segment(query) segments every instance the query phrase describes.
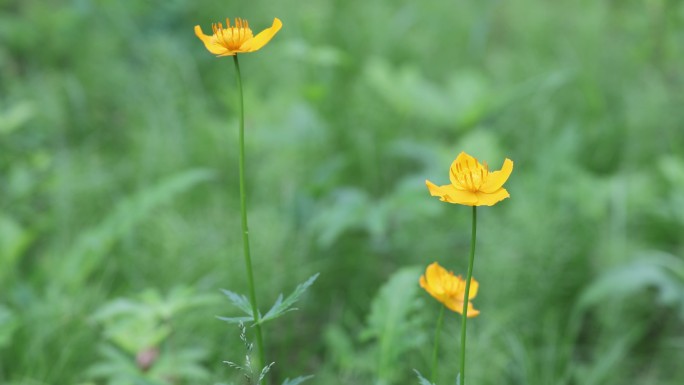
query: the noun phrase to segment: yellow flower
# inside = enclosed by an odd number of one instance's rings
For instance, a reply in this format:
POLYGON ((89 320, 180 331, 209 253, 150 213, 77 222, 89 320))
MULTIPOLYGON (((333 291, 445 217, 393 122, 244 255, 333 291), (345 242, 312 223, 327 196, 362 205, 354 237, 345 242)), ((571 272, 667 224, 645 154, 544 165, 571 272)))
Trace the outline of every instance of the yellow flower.
MULTIPOLYGON (((432 296, 451 310, 463 315, 463 301, 465 294, 466 281, 460 276, 454 276, 453 272, 448 271, 442 267, 436 262, 427 267, 425 275, 420 277, 420 286, 428 292, 432 296)), ((477 295, 479 283, 472 277, 468 299, 473 299, 477 295)), ((481 312, 473 308, 473 304, 468 301, 468 310, 467 315, 469 319, 476 316, 481 312)))
POLYGON ((196 35, 204 44, 209 51, 219 57, 224 56, 233 56, 239 53, 245 53, 257 51, 270 41, 273 36, 281 29, 282 23, 278 18, 274 18, 273 25, 269 28, 264 30, 255 36, 249 26, 247 21, 236 17, 235 22, 235 26, 230 26, 230 20, 226 18, 226 28, 224 29, 221 22, 212 24, 213 35, 205 35, 199 25, 195 26, 194 30, 196 35))
POLYGON ((450 185, 438 186, 426 179, 426 184, 431 195, 440 197, 440 200, 445 202, 470 206, 491 206, 510 196, 507 190, 502 187, 510 175, 513 169, 513 161, 505 159, 501 170, 490 172, 486 164, 481 164, 473 157, 462 151, 450 166, 450 185))

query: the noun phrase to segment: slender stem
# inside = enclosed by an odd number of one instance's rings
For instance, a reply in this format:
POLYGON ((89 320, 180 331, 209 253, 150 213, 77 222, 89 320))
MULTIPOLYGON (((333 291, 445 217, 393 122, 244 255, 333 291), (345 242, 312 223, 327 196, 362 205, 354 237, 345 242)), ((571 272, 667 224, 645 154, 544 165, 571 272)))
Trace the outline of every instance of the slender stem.
POLYGON ((238 54, 233 56, 237 77, 237 86, 239 93, 239 105, 240 109, 239 130, 239 179, 241 214, 241 221, 243 248, 249 287, 249 296, 255 323, 256 340, 259 360, 256 364, 257 374, 265 363, 263 341, 257 302, 253 272, 250 252, 249 235, 247 216, 245 172, 245 157, 244 134, 244 101, 242 84, 240 68, 238 60, 238 54))
POLYGON ((469 299, 468 301, 473 269, 475 251, 476 239, 477 215, 476 206, 473 206, 472 215, 472 227, 471 244, 469 261, 466 280, 466 284, 464 296, 462 315, 461 340, 460 372, 458 385, 465 385, 465 369, 466 347, 466 330, 467 314, 469 299))
POLYGON ((440 304, 440 308, 441 308, 435 332, 434 347, 432 359, 431 374, 431 379, 433 383, 437 383, 437 362, 439 341, 441 334, 442 327, 445 309, 445 307, 440 304))

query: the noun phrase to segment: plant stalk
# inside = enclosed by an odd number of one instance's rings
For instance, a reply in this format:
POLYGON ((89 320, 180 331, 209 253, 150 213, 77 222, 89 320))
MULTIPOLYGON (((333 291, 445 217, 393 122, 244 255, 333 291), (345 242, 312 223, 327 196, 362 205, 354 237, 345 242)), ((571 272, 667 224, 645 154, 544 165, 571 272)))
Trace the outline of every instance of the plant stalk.
POLYGON ((256 295, 254 277, 250 252, 249 235, 247 216, 246 194, 245 171, 244 119, 244 100, 242 82, 240 68, 237 54, 233 56, 236 71, 237 85, 239 96, 239 108, 240 112, 239 127, 239 181, 240 195, 242 236, 245 264, 247 273, 249 289, 249 296, 255 324, 256 343, 257 347, 259 360, 256 364, 257 374, 265 364, 265 360, 262 333, 256 295))
POLYGON ((462 316, 461 339, 460 373, 458 385, 465 385, 465 371, 466 349, 466 332, 467 314, 469 299, 469 294, 474 262, 476 239, 477 217, 477 206, 472 206, 472 223, 471 244, 468 268, 467 273, 463 305, 462 316))
POLYGON ((432 358, 431 373, 431 379, 433 383, 437 383, 437 375, 438 351, 439 341, 441 334, 442 328, 445 309, 444 305, 440 304, 440 308, 441 308, 435 332, 434 347, 432 358))

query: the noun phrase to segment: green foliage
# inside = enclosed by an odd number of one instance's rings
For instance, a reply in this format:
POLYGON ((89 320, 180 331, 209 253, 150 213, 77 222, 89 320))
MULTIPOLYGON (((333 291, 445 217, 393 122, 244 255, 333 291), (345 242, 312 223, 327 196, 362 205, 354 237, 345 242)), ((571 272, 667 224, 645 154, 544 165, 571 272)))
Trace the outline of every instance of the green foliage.
POLYGON ((406 374, 395 369, 401 362, 400 358, 408 352, 418 347, 427 341, 425 333, 421 331, 421 318, 415 315, 421 307, 421 302, 417 299, 419 288, 417 284, 421 269, 417 267, 401 269, 392 275, 386 284, 382 286, 371 304, 366 327, 360 335, 362 341, 374 341, 373 353, 377 361, 376 375, 379 381, 386 383, 393 383, 398 377, 402 377, 406 374))
MULTIPOLYGON (((283 315, 288 312, 296 310, 293 306, 313 283, 319 277, 319 272, 304 282, 298 285, 292 293, 287 298, 283 300, 283 293, 279 294, 274 304, 268 312, 264 315, 259 314, 259 323, 263 323, 267 321, 273 320, 283 315)), ((217 317, 220 319, 229 323, 235 323, 254 322, 254 317, 249 300, 246 296, 235 293, 228 290, 221 290, 229 299, 231 303, 247 315, 247 317, 217 317)))
MULTIPOLYGON (((201 363, 206 357, 206 350, 197 348, 180 349, 170 354, 163 354, 156 358, 152 366, 148 369, 141 368, 141 364, 122 352, 111 346, 102 345, 99 350, 102 361, 92 366, 85 372, 86 376, 110 385, 142 384, 149 385, 165 385, 173 383, 169 379, 180 379, 193 382, 206 381, 209 377, 209 373, 201 363)), ((150 351, 145 353, 152 355, 157 353, 150 351)))
POLYGON ((407 267, 399 270, 390 277, 373 299, 366 324, 357 339, 349 336, 339 328, 328 329, 327 340, 333 353, 334 363, 344 369, 352 369, 360 373, 355 374, 368 381, 372 379, 380 384, 394 384, 406 376, 410 369, 406 367, 408 352, 426 343, 427 337, 424 327, 424 318, 419 315, 423 304, 418 298, 418 278, 420 274, 420 267, 407 267))
POLYGON ((309 287, 313 284, 320 274, 321 273, 316 273, 304 282, 298 285, 292 293, 284 300, 281 292, 276 301, 269 311, 260 319, 260 323, 275 319, 290 311, 298 310, 292 307, 300 298, 309 287))
POLYGON ((193 293, 192 289, 176 287, 165 296, 154 290, 148 290, 140 294, 138 300, 126 299, 118 299, 106 304, 93 315, 91 321, 103 326, 103 335, 108 342, 100 346, 100 361, 89 368, 86 373, 87 377, 104 381, 108 384, 125 384, 134 383, 157 384, 167 384, 173 379, 192 381, 206 380, 210 375, 201 362, 207 357, 207 350, 197 346, 179 346, 173 342, 173 320, 194 308, 217 304, 217 297, 193 293))
POLYGON ((30 245, 34 239, 34 235, 29 230, 24 228, 10 217, 0 216, 0 281, 4 281, 10 278, 11 273, 15 271, 16 266, 21 257, 30 245))
POLYGON ((107 303, 92 315, 91 321, 103 325, 103 333, 109 341, 115 344, 126 352, 134 354, 148 348, 158 346, 169 337, 172 331, 171 319, 195 307, 214 305, 218 302, 216 297, 202 294, 197 294, 191 288, 175 287, 166 296, 162 296, 158 291, 149 289, 139 294, 138 300, 122 298, 107 303))
POLYGON ((645 252, 629 263, 607 271, 588 287, 584 292, 578 304, 580 310, 592 306, 598 306, 603 303, 623 300, 627 298, 633 298, 640 293, 645 292, 651 289, 656 291, 654 298, 654 304, 666 307, 671 307, 679 311, 680 316, 684 321, 684 261, 674 256, 660 252, 645 252))
POLYGON ((12 312, 4 306, 0 305, 0 349, 1 349, 7 346, 11 343, 12 336, 15 331, 19 326, 18 321, 12 312))
POLYGON ((419 380, 419 384, 422 385, 436 385, 434 384, 422 376, 422 375, 419 371, 414 369, 414 371, 419 380))
MULTIPOLYGON (((239 371, 248 384, 253 385, 259 385, 264 380, 271 369, 275 364, 275 362, 265 366, 259 371, 252 366, 252 361, 251 357, 253 344, 247 341, 246 329, 243 323, 239 323, 240 333, 240 338, 242 341, 246 351, 245 359, 243 366, 230 361, 223 361, 234 369, 239 371)), ((313 376, 300 376, 293 379, 286 378, 282 385, 297 385, 309 379, 313 378, 313 376)))
POLYGON ((19 129, 23 126, 35 115, 34 106, 28 102, 20 102, 9 108, 0 115, 0 135, 8 135, 19 129))
POLYGON ((115 241, 141 221, 150 215, 161 205, 167 203, 179 194, 187 191, 198 184, 211 178, 213 174, 206 170, 192 170, 173 176, 118 203, 113 212, 108 215, 99 225, 79 235, 71 248, 65 252, 66 258, 62 259, 56 269, 54 279, 68 283, 73 290, 80 287, 111 249, 115 241))
POLYGON ((297 385, 302 383, 307 380, 308 380, 314 377, 313 375, 308 375, 310 376, 301 376, 291 379, 287 378, 283 383, 282 385, 297 385))
MULTIPOLYGON (((234 73, 228 59, 212 57, 195 37, 191 28, 235 16, 246 17, 257 31, 277 16, 285 27, 264 50, 241 57, 245 88, 248 201, 255 273, 261 280, 256 294, 262 305, 319 271, 322 275, 293 313, 263 325, 272 385, 308 372, 321 384, 416 383, 410 368, 425 369, 432 346, 430 337, 436 314, 399 294, 424 296, 407 274, 399 292, 374 296, 402 266, 424 266, 436 260, 459 274, 466 268, 469 211, 428 197, 423 181, 446 182, 448 165, 462 149, 498 168, 505 156, 516 162, 508 187, 512 198, 481 212, 474 275, 481 284, 476 304, 482 315, 469 324, 468 381, 478 385, 525 384, 678 385, 682 383, 682 267, 684 215, 684 71, 684 3, 671 0, 466 2, 376 0, 310 1, 305 8, 290 2, 241 1, 230 8, 216 0, 150 2, 5 0, 0 7, 0 336, 0 384, 155 383, 153 372, 201 369, 203 375, 179 374, 183 383, 241 382, 221 361, 244 354, 235 331, 215 319, 218 303, 176 310, 171 329, 160 313, 139 310, 148 307, 159 310, 176 287, 193 287, 190 299, 226 286, 239 293, 246 286, 240 253, 234 73), (132 349, 140 341, 160 341, 156 364, 142 375, 132 349), (94 314, 117 301, 129 301, 105 321, 89 322, 94 314), (186 350, 187 365, 168 363, 186 350), (145 300, 140 293, 157 293, 159 302, 145 300), (88 369, 100 366, 101 377, 89 377, 88 369)), ((446 318, 439 366, 454 365, 458 322, 446 318)), ((453 383, 454 372, 444 373, 435 383, 453 383)))

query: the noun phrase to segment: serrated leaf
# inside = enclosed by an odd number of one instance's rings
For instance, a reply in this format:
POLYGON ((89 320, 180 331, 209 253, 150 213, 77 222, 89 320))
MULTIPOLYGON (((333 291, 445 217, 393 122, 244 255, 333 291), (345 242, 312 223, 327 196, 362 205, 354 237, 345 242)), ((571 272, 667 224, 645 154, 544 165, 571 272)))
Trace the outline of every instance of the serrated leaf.
POLYGON ((51 275, 55 277, 54 283, 61 285, 72 291, 82 288, 90 275, 102 264, 104 259, 119 239, 129 232, 138 224, 149 217, 159 207, 171 201, 179 195, 214 177, 214 172, 199 169, 179 173, 141 190, 117 202, 114 208, 100 223, 81 233, 69 249, 61 253, 63 257, 56 260, 57 265, 45 264, 51 275))
POLYGON ((314 377, 313 375, 309 375, 307 376, 300 376, 295 378, 291 380, 288 378, 284 381, 282 385, 297 385, 305 381, 314 377))
POLYGON ((259 323, 263 323, 267 321, 272 320, 281 316, 285 313, 291 311, 296 310, 296 308, 292 308, 292 305, 299 300, 299 299, 304 293, 314 282, 321 273, 316 273, 303 283, 299 284, 292 293, 284 301, 281 293, 278 298, 270 310, 260 319, 259 323))
POLYGON ((250 317, 248 320, 252 320, 254 316, 252 311, 250 302, 246 296, 233 292, 228 290, 222 289, 222 292, 228 297, 232 304, 241 310, 250 317))
POLYGON ((414 369, 414 371, 416 374, 419 380, 420 385, 435 385, 425 378, 422 375, 418 370, 414 369))
POLYGON ((379 379, 392 382, 398 372, 394 369, 401 364, 400 359, 402 354, 420 345, 426 336, 419 332, 417 313, 419 303, 417 299, 419 286, 418 282, 420 275, 421 267, 407 267, 401 269, 392 275, 388 281, 382 286, 372 302, 366 328, 361 334, 361 340, 373 340, 376 346, 373 352, 376 369, 376 374, 379 379))
POLYGON ((217 316, 217 318, 228 323, 236 324, 252 322, 253 321, 253 317, 225 317, 217 316))

